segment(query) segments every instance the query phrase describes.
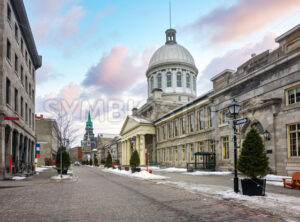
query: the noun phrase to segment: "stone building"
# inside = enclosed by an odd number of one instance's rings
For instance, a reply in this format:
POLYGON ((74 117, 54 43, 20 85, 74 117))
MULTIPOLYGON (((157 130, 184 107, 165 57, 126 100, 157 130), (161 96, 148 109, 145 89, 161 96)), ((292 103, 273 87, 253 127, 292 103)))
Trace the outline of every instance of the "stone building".
POLYGON ((34 170, 35 138, 34 114, 35 110, 35 71, 42 66, 42 60, 37 51, 26 12, 24 4, 22 0, 4 0, 0 2, 0 48, 2 53, 0 53, 0 146, 0 178, 6 178, 18 173, 24 173, 31 174, 34 170), (14 117, 14 121, 13 119, 8 117, 14 117))
POLYGON ((36 143, 40 145, 40 157, 38 160, 38 166, 45 166, 45 160, 46 158, 51 159, 51 161, 55 160, 60 143, 59 138, 59 133, 57 124, 56 120, 48 118, 44 118, 42 114, 39 116, 35 115, 35 127, 36 139, 36 143))
POLYGON ((119 136, 115 136, 111 141, 111 142, 105 145, 104 146, 104 156, 107 157, 108 153, 110 153, 112 157, 112 161, 120 163, 121 155, 121 138, 119 136))
POLYGON ((72 163, 77 162, 75 161, 82 162, 82 147, 75 147, 70 149, 69 148, 70 159, 72 163))
POLYGON ((116 143, 119 143, 119 141, 116 137, 116 135, 107 135, 99 134, 97 137, 97 156, 98 160, 103 161, 105 161, 108 154, 111 150, 111 146, 114 147, 116 143))
MULTIPOLYGON (((151 99, 139 110, 133 110, 133 114, 127 117, 121 131, 122 141, 122 164, 127 165, 130 154, 135 148, 142 151, 147 145, 144 138, 149 134, 153 137, 152 154, 152 160, 172 166, 185 167, 187 162, 194 162, 194 153, 199 151, 215 153, 216 157, 216 170, 233 170, 233 131, 230 127, 227 108, 233 99, 239 102, 241 106, 240 118, 248 117, 248 123, 238 126, 238 154, 247 131, 253 127, 257 129, 264 141, 265 147, 270 163, 270 171, 277 174, 287 175, 300 170, 300 67, 300 24, 275 39, 280 46, 273 50, 268 50, 257 55, 253 54, 251 58, 235 70, 227 69, 212 78, 213 89, 205 94, 189 102, 188 100, 182 105, 165 113, 159 109, 153 110, 148 115, 142 111, 144 107, 151 106, 151 99), (138 137, 142 136, 142 140, 138 137)), ((161 90, 153 89, 149 98, 164 100, 162 95, 166 93, 163 86, 161 90)))

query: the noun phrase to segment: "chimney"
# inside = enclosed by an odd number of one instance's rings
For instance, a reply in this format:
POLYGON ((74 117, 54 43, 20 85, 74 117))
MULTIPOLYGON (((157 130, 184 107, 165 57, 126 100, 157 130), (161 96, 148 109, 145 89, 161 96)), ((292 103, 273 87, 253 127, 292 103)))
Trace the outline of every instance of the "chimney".
POLYGON ((135 116, 136 116, 137 112, 138 109, 136 107, 132 109, 132 115, 135 116))

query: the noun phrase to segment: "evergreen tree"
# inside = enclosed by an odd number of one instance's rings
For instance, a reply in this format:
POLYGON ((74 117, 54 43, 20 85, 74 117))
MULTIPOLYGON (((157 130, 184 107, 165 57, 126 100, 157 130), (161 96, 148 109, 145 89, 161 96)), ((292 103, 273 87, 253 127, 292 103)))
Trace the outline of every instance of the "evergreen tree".
POLYGON ((62 167, 63 169, 67 169, 70 165, 71 163, 69 154, 66 152, 66 148, 62 146, 62 147, 59 148, 57 152, 55 163, 56 167, 60 169, 61 165, 60 167, 61 162, 60 164, 60 159, 61 155, 60 152, 62 152, 62 167))
POLYGON ((136 149, 132 154, 130 160, 130 166, 135 168, 136 167, 140 165, 140 160, 139 155, 136 149))
POLYGON ((94 165, 97 166, 98 166, 98 160, 96 156, 94 159, 94 165))
POLYGON ((89 165, 93 165, 92 159, 90 159, 89 164, 89 165))
POLYGON ((105 167, 108 167, 112 165, 112 157, 110 153, 108 153, 105 163, 105 167))
POLYGON ((262 177, 266 175, 268 170, 268 164, 269 164, 267 155, 266 154, 262 138, 260 136, 256 130, 256 129, 252 128, 247 134, 245 139, 242 145, 242 149, 241 154, 238 161, 237 167, 240 172, 248 177, 252 179, 256 179, 258 176, 262 177))

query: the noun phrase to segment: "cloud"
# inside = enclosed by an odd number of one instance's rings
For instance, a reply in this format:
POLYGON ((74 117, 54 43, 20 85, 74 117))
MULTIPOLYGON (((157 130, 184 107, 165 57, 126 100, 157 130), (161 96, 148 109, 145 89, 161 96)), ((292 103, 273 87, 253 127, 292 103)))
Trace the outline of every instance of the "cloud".
POLYGON ((195 31, 197 35, 201 34, 212 43, 227 43, 242 37, 249 35, 258 31, 275 21, 286 15, 299 9, 300 5, 300 1, 296 0, 271 0, 239 0, 236 4, 230 7, 223 6, 219 6, 205 16, 201 17, 194 23, 185 27, 186 30, 195 31))
POLYGON ((198 77, 198 92, 202 93, 211 89, 212 89, 212 84, 209 79, 226 69, 235 69, 246 61, 251 58, 252 53, 260 54, 266 50, 275 48, 277 45, 274 40, 276 36, 274 33, 268 33, 258 44, 247 44, 243 47, 239 49, 235 49, 227 52, 224 56, 220 57, 214 57, 211 61, 204 69, 198 77))
POLYGON ((98 18, 96 19, 101 19, 115 12, 115 8, 111 6, 109 6, 104 10, 102 10, 98 12, 96 17, 98 18))
POLYGON ((36 41, 40 43, 49 42, 55 45, 61 45, 74 36, 79 33, 79 21, 85 16, 85 11, 83 7, 76 5, 80 0, 42 0, 44 1, 36 0, 30 0, 29 4, 33 7, 34 17, 32 24, 33 31, 36 41))
POLYGON ((97 65, 90 68, 90 69, 87 73, 82 85, 88 87, 97 87, 100 93, 115 95, 121 93, 125 90, 129 88, 135 83, 142 79, 146 81, 145 74, 146 70, 150 57, 154 51, 158 47, 153 47, 145 50, 143 53, 139 53, 129 54, 129 46, 124 46, 118 45, 113 47, 109 53, 105 53, 102 57, 97 65))
POLYGON ((55 79, 60 75, 54 68, 51 63, 47 61, 48 62, 45 62, 41 68, 37 70, 36 77, 36 83, 38 84, 42 84, 50 80, 54 80, 55 79))

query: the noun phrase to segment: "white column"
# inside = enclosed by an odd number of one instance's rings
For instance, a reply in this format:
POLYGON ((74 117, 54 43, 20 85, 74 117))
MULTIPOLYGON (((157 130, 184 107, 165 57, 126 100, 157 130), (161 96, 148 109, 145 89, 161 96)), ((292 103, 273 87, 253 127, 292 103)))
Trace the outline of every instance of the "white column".
POLYGON ((136 137, 136 141, 135 139, 136 143, 135 150, 137 150, 138 154, 140 154, 140 135, 137 135, 136 137))
POLYGON ((140 137, 139 135, 140 150, 140 154, 139 152, 140 156, 140 165, 146 165, 145 154, 145 135, 141 135, 140 137))
POLYGON ((130 163, 131 152, 131 148, 130 139, 128 139, 127 142, 127 153, 126 164, 129 165, 130 163))

